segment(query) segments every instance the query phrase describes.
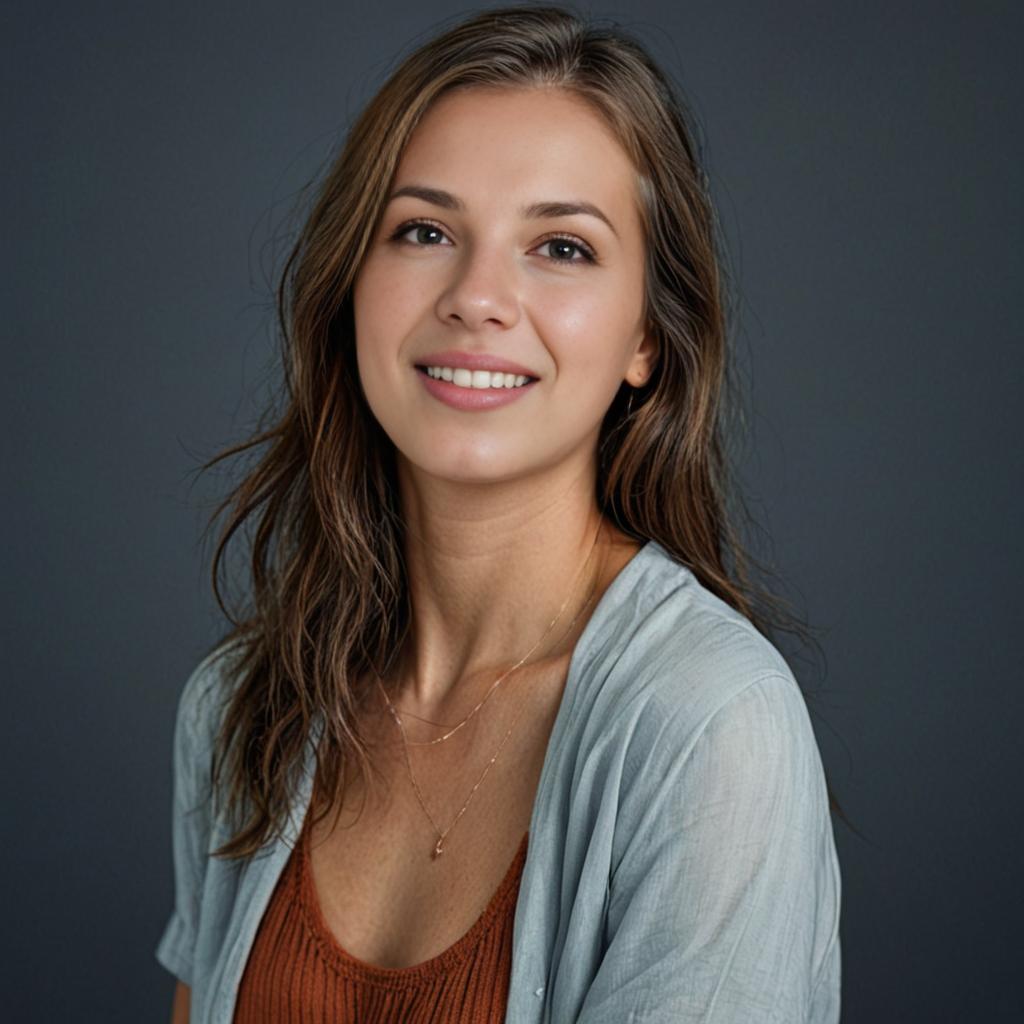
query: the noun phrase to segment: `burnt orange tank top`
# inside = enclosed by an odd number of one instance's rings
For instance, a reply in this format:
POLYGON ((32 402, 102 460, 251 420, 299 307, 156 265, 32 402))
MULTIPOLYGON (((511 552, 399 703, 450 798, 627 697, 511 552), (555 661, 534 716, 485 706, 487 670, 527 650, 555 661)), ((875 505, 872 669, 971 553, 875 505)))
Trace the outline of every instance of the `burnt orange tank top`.
POLYGON ((511 865, 484 912, 460 939, 432 959, 404 968, 377 967, 356 958, 341 947, 322 918, 309 864, 308 829, 303 828, 261 921, 241 980, 233 1024, 357 1024, 456 1024, 501 1024, 505 1017, 510 977, 514 915, 529 834, 525 833, 511 865))

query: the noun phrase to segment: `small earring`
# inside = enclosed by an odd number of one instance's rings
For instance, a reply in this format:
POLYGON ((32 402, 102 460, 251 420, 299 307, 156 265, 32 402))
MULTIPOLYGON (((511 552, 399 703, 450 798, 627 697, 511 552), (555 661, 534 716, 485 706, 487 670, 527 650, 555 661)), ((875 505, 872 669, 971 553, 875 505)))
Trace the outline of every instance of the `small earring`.
POLYGON ((627 401, 627 407, 625 416, 628 420, 632 413, 632 408, 633 396, 636 389, 630 386, 627 401))

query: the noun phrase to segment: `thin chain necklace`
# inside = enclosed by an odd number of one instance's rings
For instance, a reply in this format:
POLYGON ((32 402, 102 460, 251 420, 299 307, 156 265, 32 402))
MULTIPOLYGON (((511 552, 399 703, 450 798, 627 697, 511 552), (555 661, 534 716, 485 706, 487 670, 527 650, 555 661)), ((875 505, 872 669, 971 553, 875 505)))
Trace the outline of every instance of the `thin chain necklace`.
MULTIPOLYGON (((398 714, 387 695, 379 676, 375 674, 378 685, 387 703, 388 709, 398 726, 401 735, 408 774, 418 802, 438 838, 431 852, 431 859, 436 859, 444 853, 444 840, 465 812, 475 793, 499 755, 525 708, 525 700, 521 705, 510 726, 494 754, 488 762, 462 807, 446 830, 440 830, 426 806, 413 772, 404 727, 398 714)), ((563 635, 567 635, 591 601, 597 588, 599 572, 585 602, 576 614, 563 635)))
MULTIPOLYGON (((497 678, 480 701, 464 719, 440 737, 425 741, 407 741, 407 746, 430 746, 447 740, 466 724, 489 699, 501 682, 523 665, 550 632, 561 617, 575 589, 577 579, 590 562, 603 524, 599 522, 588 556, 574 578, 571 590, 557 613, 540 638, 521 660, 497 678)), ((441 724, 407 712, 401 714, 435 725, 441 724)), ((388 700, 389 707, 394 708, 393 704, 388 700)), ((388 699, 385 691, 385 699, 388 699)))

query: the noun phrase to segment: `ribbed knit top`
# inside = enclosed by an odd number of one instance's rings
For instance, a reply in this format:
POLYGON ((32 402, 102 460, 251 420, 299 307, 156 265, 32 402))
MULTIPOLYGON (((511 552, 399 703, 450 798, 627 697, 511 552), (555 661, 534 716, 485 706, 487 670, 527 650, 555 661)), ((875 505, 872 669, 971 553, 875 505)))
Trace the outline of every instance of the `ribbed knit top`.
POLYGON ((323 918, 310 869, 308 828, 303 828, 261 921, 240 984, 233 1024, 392 1024, 500 1024, 505 1020, 511 965, 514 914, 529 836, 526 832, 512 862, 484 912, 463 936, 434 958, 403 968, 378 967, 360 960, 341 947, 323 918))

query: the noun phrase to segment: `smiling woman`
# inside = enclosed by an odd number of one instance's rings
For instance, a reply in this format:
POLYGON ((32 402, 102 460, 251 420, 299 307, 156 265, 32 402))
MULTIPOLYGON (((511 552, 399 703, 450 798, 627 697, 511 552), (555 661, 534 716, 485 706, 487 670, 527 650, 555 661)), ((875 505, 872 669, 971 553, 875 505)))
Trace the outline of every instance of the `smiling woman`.
POLYGON ((214 1024, 293 1020, 455 1022, 796 1021, 832 1024, 839 1018, 839 877, 826 780, 800 688, 769 633, 791 623, 774 600, 748 583, 744 552, 726 515, 728 470, 723 443, 726 331, 713 213, 681 100, 637 40, 554 6, 493 9, 463 21, 407 56, 355 123, 283 271, 278 299, 286 359, 284 409, 270 428, 214 460, 262 447, 260 460, 217 511, 228 513, 212 568, 216 595, 227 546, 253 518, 251 592, 231 628, 185 682, 175 731, 173 832, 177 899, 156 955, 179 980, 175 1017, 214 1024))
MULTIPOLYGON (((538 478, 530 469, 556 463, 566 482, 588 476, 602 420, 624 382, 638 387, 649 379, 658 346, 644 316, 644 234, 631 161, 601 114, 577 95, 558 87, 477 87, 448 90, 426 110, 401 155, 393 191, 354 284, 355 343, 361 384, 373 414, 394 444, 413 492, 436 491, 430 480, 512 481, 520 495, 538 478), (512 359, 535 382, 498 394, 488 371, 501 371, 500 359, 512 359), (432 352, 442 324, 461 348, 443 355, 432 352), (442 382, 429 384, 415 368, 440 366, 442 382), (494 411, 488 418, 451 416, 450 409, 494 411)), ((486 501, 501 501, 500 488, 494 487, 486 501)), ((580 509, 580 527, 594 513, 580 509)), ((562 489, 549 478, 541 487, 562 489)))

